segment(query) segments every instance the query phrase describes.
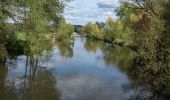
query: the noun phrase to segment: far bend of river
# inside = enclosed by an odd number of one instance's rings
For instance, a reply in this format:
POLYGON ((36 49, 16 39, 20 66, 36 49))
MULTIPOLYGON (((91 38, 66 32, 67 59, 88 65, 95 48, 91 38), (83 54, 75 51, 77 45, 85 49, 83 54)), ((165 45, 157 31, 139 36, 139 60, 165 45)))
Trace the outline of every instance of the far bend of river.
POLYGON ((135 87, 132 82, 135 76, 133 75, 134 71, 131 71, 131 58, 133 58, 133 52, 126 48, 116 47, 115 48, 107 46, 106 44, 100 41, 96 41, 77 36, 75 39, 73 44, 68 46, 64 44, 59 46, 57 45, 53 47, 52 51, 48 51, 44 50, 41 55, 27 56, 23 54, 16 55, 8 60, 5 68, 1 69, 0 74, 0 100, 126 100, 138 98, 147 99, 152 93, 148 91, 141 87, 135 87))

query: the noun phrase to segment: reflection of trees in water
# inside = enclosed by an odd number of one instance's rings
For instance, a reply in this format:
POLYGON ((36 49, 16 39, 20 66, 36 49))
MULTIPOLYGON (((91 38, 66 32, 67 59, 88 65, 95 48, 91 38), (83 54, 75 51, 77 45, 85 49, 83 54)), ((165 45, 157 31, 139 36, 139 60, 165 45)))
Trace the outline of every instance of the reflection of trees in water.
POLYGON ((90 39, 87 38, 85 43, 84 46, 87 51, 92 52, 96 52, 98 48, 100 50, 101 50, 103 55, 103 59, 106 65, 107 64, 116 64, 120 67, 126 67, 128 63, 129 64, 132 64, 129 62, 132 62, 134 55, 134 53, 129 49, 125 47, 118 47, 112 48, 114 47, 109 46, 106 44, 98 40, 90 39))
POLYGON ((4 45, 0 43, 0 63, 5 63, 7 55, 7 53, 6 49, 4 45))
MULTIPOLYGON (((130 83, 126 84, 124 84, 122 88, 123 88, 123 90, 127 91, 127 92, 132 90, 136 92, 135 93, 131 98, 131 99, 135 99, 136 100, 136 99, 159 100, 163 100, 167 98, 168 98, 169 94, 169 88, 168 90, 170 83, 169 85, 169 80, 164 81, 160 80, 160 77, 158 73, 158 75, 154 75, 152 74, 152 70, 147 70, 149 71, 144 70, 144 68, 142 68, 130 67, 132 68, 125 71, 128 76, 129 79, 131 80, 130 83)), ((164 73, 162 73, 163 77, 165 77, 165 78, 169 76, 168 74, 164 73)))
POLYGON ((4 64, 0 63, 0 100, 16 100, 16 96, 15 91, 16 93, 15 89, 14 84, 10 83, 11 82, 6 81, 6 78, 8 73, 8 69, 4 64))
POLYGON ((7 67, 2 66, 1 68, 0 66, 0 92, 0 100, 60 100, 60 97, 61 93, 57 90, 56 85, 57 83, 55 78, 52 73, 48 70, 45 69, 38 65, 39 59, 37 56, 27 56, 25 70, 25 74, 21 77, 17 78, 17 82, 16 79, 13 83, 13 81, 6 81, 6 79, 8 71, 7 67), (19 84, 16 83, 19 82, 19 84))
MULTIPOLYGON (((25 73, 22 77, 17 77, 16 79, 12 80, 8 80, 7 77, 8 72, 11 68, 15 68, 15 66, 17 62, 18 58, 16 57, 19 55, 21 55, 25 53, 23 51, 22 54, 18 54, 16 50, 16 52, 9 52, 9 58, 7 64, 8 67, 2 66, 1 64, 0 69, 0 100, 60 100, 60 97, 61 93, 57 89, 56 87, 57 83, 55 78, 52 73, 48 70, 39 66, 39 59, 44 60, 50 60, 48 59, 52 56, 48 53, 52 53, 48 51, 51 51, 52 49, 52 45, 49 40, 44 39, 44 40, 31 37, 32 40, 30 42, 25 48, 27 56, 26 60, 25 73), (42 54, 42 53, 45 49, 46 50, 46 54, 42 54)), ((72 57, 73 55, 73 51, 72 49, 73 47, 74 46, 69 43, 64 43, 58 44, 61 55, 69 57, 72 57)))
POLYGON ((161 72, 161 71, 158 73, 154 74, 153 71, 155 71, 148 68, 146 71, 146 67, 141 68, 137 68, 133 67, 131 70, 127 70, 126 72, 131 80, 132 80, 132 84, 136 87, 133 88, 140 89, 141 89, 142 86, 142 90, 146 91, 150 91, 151 92, 150 99, 154 100, 159 98, 168 98, 170 91, 169 93, 170 81, 170 74, 165 72, 161 72))
MULTIPOLYGON (((143 98, 147 97, 151 100, 155 100, 159 99, 161 100, 168 99, 168 98, 170 94, 170 69, 166 67, 163 68, 160 64, 159 68, 157 67, 154 68, 154 69, 147 66, 141 66, 136 64, 134 59, 130 69, 126 70, 125 71, 131 81, 131 84, 134 86, 133 89, 137 90, 137 93, 135 97, 134 95, 133 98, 143 98), (147 95, 148 90, 150 92, 149 95, 147 95), (142 94, 147 94, 145 95, 143 96, 142 94), (140 89, 140 92, 138 92, 139 91, 140 89)), ((154 65, 155 64, 151 65, 154 66, 154 65)))
POLYGON ((55 78, 49 70, 46 70, 46 69, 39 66, 38 65, 38 58, 36 57, 29 57, 27 61, 25 72, 25 78, 24 76, 25 81, 24 82, 24 86, 23 90, 24 96, 23 95, 24 100, 59 100, 60 98, 60 93, 56 88, 56 82, 55 78), (28 63, 29 60, 29 65, 28 63))
POLYGON ((141 99, 153 99, 151 100, 159 99, 159 98, 163 99, 163 96, 166 97, 169 95, 170 81, 170 69, 169 69, 165 67, 165 69, 161 69, 159 72, 155 73, 157 69, 152 69, 145 67, 147 66, 140 67, 136 67, 138 66, 134 63, 135 53, 129 49, 125 47, 115 47, 115 48, 107 46, 107 45, 101 42, 97 42, 92 39, 87 39, 87 40, 84 45, 85 49, 87 49, 87 51, 94 52, 98 49, 99 49, 102 51, 103 57, 105 64, 115 64, 118 66, 119 70, 125 72, 130 80, 130 83, 129 83, 122 85, 123 90, 128 92, 132 90, 133 91, 135 92, 131 98, 132 99, 138 100, 141 99))
POLYGON ((84 48, 89 52, 93 52, 94 54, 97 50, 97 49, 101 47, 101 41, 95 40, 96 39, 86 38, 86 43, 85 41, 84 48))
POLYGON ((111 47, 105 46, 102 48, 103 56, 104 60, 106 64, 115 64, 119 66, 119 68, 123 71, 127 69, 125 68, 131 67, 129 66, 133 63, 132 62, 134 55, 133 51, 130 50, 130 49, 123 47, 117 47, 113 48, 111 47))
POLYGON ((73 57, 73 48, 74 44, 69 41, 62 41, 64 42, 59 42, 56 44, 59 50, 60 56, 65 57, 73 57))

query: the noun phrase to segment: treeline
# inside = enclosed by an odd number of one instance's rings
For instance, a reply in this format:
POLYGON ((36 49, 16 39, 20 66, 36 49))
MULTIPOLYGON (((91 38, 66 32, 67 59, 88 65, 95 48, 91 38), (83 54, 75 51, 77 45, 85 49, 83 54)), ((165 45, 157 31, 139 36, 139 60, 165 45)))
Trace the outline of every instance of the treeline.
POLYGON ((80 30, 80 33, 87 35, 89 37, 91 37, 109 42, 113 44, 129 45, 136 51, 136 55, 134 59, 134 66, 135 66, 137 70, 136 71, 141 75, 136 76, 142 80, 136 84, 140 85, 141 84, 145 84, 145 86, 150 86, 156 93, 166 96, 168 99, 168 96, 170 92, 170 63, 169 65, 170 44, 170 0, 123 0, 120 5, 115 11, 118 17, 118 19, 114 20, 112 18, 108 18, 106 22, 104 23, 97 23, 93 24, 89 22, 87 25, 80 30), (145 78, 148 76, 152 77, 148 79, 145 78))
POLYGON ((133 40, 131 32, 131 29, 125 25, 126 24, 122 21, 117 19, 118 20, 115 20, 110 17, 109 17, 105 23, 102 22, 102 23, 97 22, 94 24, 90 22, 85 25, 85 26, 78 31, 80 32, 78 33, 83 34, 89 37, 102 40, 106 42, 108 42, 112 44, 127 45, 132 45, 133 40))

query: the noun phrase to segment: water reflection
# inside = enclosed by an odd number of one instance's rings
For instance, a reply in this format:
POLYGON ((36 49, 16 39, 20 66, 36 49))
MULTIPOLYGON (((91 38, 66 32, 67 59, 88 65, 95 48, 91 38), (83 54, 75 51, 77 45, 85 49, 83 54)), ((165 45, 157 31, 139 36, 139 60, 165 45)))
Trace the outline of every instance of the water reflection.
POLYGON ((36 56, 18 56, 15 60, 13 59, 9 59, 7 65, 8 63, 8 67, 4 66, 0 66, 0 72, 1 70, 0 77, 0 100, 50 100, 60 100, 60 96, 61 94, 57 88, 56 87, 57 82, 55 78, 52 73, 39 65, 39 58, 36 56), (17 63, 17 65, 13 64, 16 63, 17 63))
POLYGON ((105 64, 110 65, 116 64, 118 66, 118 70, 126 74, 128 78, 130 81, 127 83, 123 84, 122 89, 126 92, 133 91, 132 96, 131 94, 130 99, 135 100, 143 99, 152 100, 158 99, 159 100, 163 100, 169 97, 170 93, 169 95, 170 79, 169 68, 162 69, 162 70, 157 73, 154 72, 154 68, 152 71, 150 68, 144 67, 137 67, 136 63, 134 63, 134 61, 136 57, 135 52, 134 52, 129 49, 125 47, 111 47, 104 43, 103 42, 101 46, 101 42, 93 39, 87 39, 87 42, 86 42, 84 47, 89 51, 92 52, 96 51, 98 49, 102 51, 103 59, 105 63, 105 64), (90 43, 93 42, 94 42, 95 41, 95 43, 90 43))
POLYGON ((95 40, 96 39, 87 38, 85 44, 84 43, 84 48, 89 52, 94 52, 94 53, 98 50, 96 49, 100 49, 102 46, 102 45, 101 41, 95 40))
POLYGON ((53 100, 60 100, 60 93, 58 89, 57 91, 56 85, 57 83, 54 76, 53 75, 50 71, 45 69, 40 66, 38 66, 38 58, 36 57, 31 57, 27 58, 26 66, 25 70, 24 81, 23 91, 21 88, 21 94, 24 93, 23 99, 21 100, 50 100, 48 99, 53 100), (30 65, 28 65, 28 61, 30 61, 30 65), (30 66, 29 68, 27 67, 30 66))
POLYGON ((2 64, 0 67, 0 100, 128 100, 126 99, 135 100, 153 100, 157 99, 161 100, 166 99, 152 88, 159 87, 159 85, 153 87, 150 81, 154 78, 150 74, 149 78, 142 68, 138 68, 134 66, 133 60, 135 56, 134 52, 127 48, 123 47, 112 47, 107 44, 100 41, 89 39, 82 37, 75 37, 74 44, 70 42, 59 42, 53 46, 53 44, 47 46, 42 48, 43 42, 37 45, 29 46, 28 52, 11 56, 7 61, 6 65, 2 64), (31 49, 32 46, 35 49, 31 49))
POLYGON ((56 44, 59 50, 60 54, 60 56, 65 57, 73 57, 73 48, 74 44, 72 43, 69 42, 71 41, 67 42, 60 42, 56 44))
POLYGON ((116 64, 122 71, 126 71, 127 68, 132 67, 133 60, 135 55, 135 52, 134 52, 126 47, 118 47, 120 46, 115 47, 109 46, 109 44, 102 42, 98 40, 91 39, 87 39, 84 45, 85 49, 89 52, 96 52, 98 48, 100 51, 101 49, 102 54, 102 58, 103 58, 105 64, 110 65, 116 64))
POLYGON ((0 64, 0 99, 3 100, 15 100, 16 98, 14 86, 13 84, 10 84, 6 82, 6 78, 8 73, 8 69, 4 64, 0 64))

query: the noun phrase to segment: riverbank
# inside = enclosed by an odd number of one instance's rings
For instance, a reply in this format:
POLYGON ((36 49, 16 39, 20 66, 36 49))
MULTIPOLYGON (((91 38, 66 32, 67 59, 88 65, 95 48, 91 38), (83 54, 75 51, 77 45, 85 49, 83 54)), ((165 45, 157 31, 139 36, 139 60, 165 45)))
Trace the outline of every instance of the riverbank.
POLYGON ((103 39, 92 36, 84 35, 77 33, 75 34, 78 34, 83 37, 90 38, 96 40, 98 40, 104 42, 109 46, 114 47, 118 46, 130 48, 132 50, 136 51, 137 48, 134 44, 130 43, 132 44, 127 43, 122 40, 118 39, 114 41, 110 41, 107 39, 103 39))

